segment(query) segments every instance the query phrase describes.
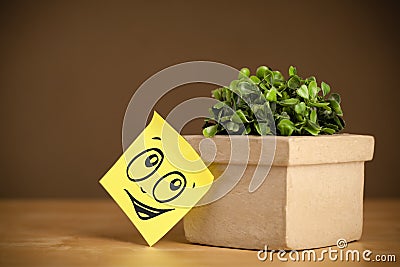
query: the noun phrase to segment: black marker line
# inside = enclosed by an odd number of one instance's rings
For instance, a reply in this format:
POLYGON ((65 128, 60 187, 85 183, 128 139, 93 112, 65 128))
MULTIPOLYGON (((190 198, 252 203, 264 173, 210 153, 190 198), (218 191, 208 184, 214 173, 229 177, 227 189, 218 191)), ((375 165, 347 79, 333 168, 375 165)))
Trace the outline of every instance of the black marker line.
POLYGON ((160 140, 161 142, 161 138, 159 137, 154 137, 151 139, 156 140, 160 140))

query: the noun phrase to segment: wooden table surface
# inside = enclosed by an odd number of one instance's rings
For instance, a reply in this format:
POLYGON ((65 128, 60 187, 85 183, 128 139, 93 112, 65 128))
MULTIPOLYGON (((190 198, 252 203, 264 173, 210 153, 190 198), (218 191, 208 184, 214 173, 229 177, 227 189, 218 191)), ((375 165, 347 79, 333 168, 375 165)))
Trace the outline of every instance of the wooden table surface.
MULTIPOLYGON (((190 244, 185 240, 182 224, 178 224, 158 243, 153 247, 148 247, 134 227, 112 199, 104 200, 49 200, 0 200, 0 266, 144 266, 253 266, 286 265, 306 266, 318 264, 341 266, 345 262, 333 262, 328 259, 321 263, 299 262, 281 262, 277 260, 261 262, 257 258, 257 251, 224 248, 190 244)), ((400 200, 365 200, 364 231, 361 241, 349 243, 346 249, 371 250, 373 255, 382 254, 395 254, 398 266, 400 259, 400 200)), ((353 264, 372 266, 396 266, 396 263, 383 262, 362 262, 353 264)))

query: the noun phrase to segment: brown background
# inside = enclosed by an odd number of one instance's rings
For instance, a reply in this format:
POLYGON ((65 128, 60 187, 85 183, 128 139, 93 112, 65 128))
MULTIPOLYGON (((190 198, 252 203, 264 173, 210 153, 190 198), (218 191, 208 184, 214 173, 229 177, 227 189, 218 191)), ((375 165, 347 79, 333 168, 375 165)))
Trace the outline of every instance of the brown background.
MULTIPOLYGON (((245 65, 254 70, 258 65, 265 64, 285 72, 290 65, 296 65, 301 76, 314 75, 330 84, 333 90, 341 94, 347 127, 346 132, 372 134, 376 137, 375 159, 366 166, 366 193, 368 197, 399 196, 398 154, 399 114, 399 35, 398 8, 395 1, 223 1, 216 3, 212 1, 158 1, 2 1, 0 5, 0 58, 1 160, 0 197, 107 197, 107 193, 96 183, 121 153, 121 128, 125 109, 136 88, 154 73, 176 63, 194 60, 208 60, 220 62, 239 68, 245 65)), ((177 89, 158 102, 157 108, 163 116, 179 102, 194 96, 209 96, 210 85, 194 85, 177 89)), ((200 122, 193 122, 184 129, 184 133, 199 133, 200 122)))

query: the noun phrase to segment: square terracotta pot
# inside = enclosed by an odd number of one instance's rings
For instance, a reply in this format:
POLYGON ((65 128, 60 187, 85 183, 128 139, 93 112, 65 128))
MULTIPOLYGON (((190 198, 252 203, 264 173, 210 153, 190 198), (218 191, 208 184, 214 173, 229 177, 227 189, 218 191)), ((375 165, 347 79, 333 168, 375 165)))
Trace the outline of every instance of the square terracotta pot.
MULTIPOLYGON (((249 157, 248 162, 235 159, 230 159, 230 141, 228 136, 217 136, 212 138, 217 150, 216 156, 209 168, 217 178, 229 164, 234 168, 245 168, 245 172, 238 184, 228 193, 217 201, 201 206, 195 207, 184 217, 184 229, 187 240, 194 243, 228 247, 251 249, 263 249, 266 244, 269 249, 307 249, 335 245, 338 239, 344 238, 347 242, 357 240, 362 236, 363 209, 364 162, 373 159, 374 140, 372 136, 345 134, 327 136, 316 136, 276 137, 276 149, 271 168, 265 180, 255 192, 249 193, 249 184, 256 167, 269 168, 268 164, 257 161, 261 152, 260 145, 261 138, 272 138, 250 136, 249 157)), ((199 151, 199 143, 204 140, 204 136, 185 136, 189 143, 199 151)), ((212 147, 209 141, 201 151, 208 151, 212 147)), ((244 145, 238 149, 247 149, 244 145)))

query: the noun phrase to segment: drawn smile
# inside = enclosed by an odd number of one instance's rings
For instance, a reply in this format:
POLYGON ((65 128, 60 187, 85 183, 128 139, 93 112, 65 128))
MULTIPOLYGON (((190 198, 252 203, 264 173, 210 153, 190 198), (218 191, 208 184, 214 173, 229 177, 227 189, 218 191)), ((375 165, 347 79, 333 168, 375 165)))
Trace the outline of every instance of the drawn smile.
POLYGON ((149 206, 137 200, 128 190, 124 189, 125 191, 128 195, 133 205, 136 212, 136 213, 141 220, 147 220, 155 217, 169 211, 174 210, 173 208, 169 209, 160 209, 152 207, 149 206))

